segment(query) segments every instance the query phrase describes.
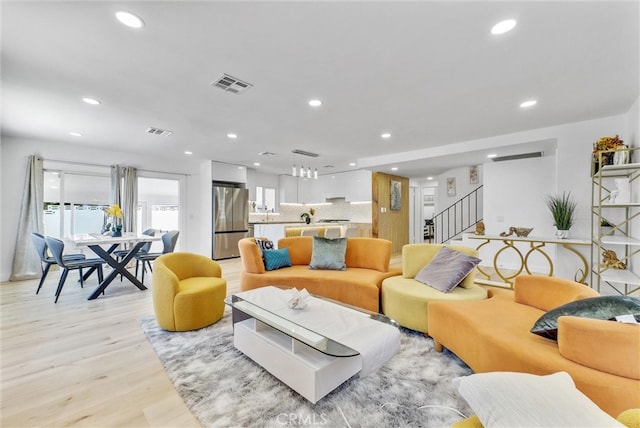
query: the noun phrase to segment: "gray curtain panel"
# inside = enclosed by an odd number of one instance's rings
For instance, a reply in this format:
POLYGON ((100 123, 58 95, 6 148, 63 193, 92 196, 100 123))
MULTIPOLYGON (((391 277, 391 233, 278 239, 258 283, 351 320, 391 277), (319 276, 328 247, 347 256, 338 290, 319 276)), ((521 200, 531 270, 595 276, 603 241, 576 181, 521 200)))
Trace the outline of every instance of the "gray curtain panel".
POLYGON ((111 165, 111 196, 110 201, 111 205, 118 204, 122 209, 121 198, 121 185, 120 187, 121 179, 121 169, 119 165, 111 165))
POLYGON ((124 167, 122 170, 123 182, 121 198, 122 202, 121 207, 123 211, 123 230, 127 232, 136 232, 137 208, 138 197, 137 190, 137 169, 133 167, 124 167))
POLYGON ((42 271, 40 258, 30 239, 31 232, 44 233, 43 206, 43 162, 41 157, 29 155, 21 207, 12 270, 10 281, 16 281, 37 278, 41 277, 42 271))

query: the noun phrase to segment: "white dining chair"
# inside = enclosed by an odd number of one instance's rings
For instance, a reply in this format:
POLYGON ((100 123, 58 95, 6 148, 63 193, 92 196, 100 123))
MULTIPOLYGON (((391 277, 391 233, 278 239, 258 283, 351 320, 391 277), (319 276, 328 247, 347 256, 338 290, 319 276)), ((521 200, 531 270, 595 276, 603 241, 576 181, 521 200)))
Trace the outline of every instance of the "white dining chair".
POLYGON ((330 239, 332 239, 339 238, 341 233, 341 229, 336 227, 332 228, 329 228, 325 229, 325 232, 324 237, 330 239))
POLYGON ((316 229, 305 229, 301 231, 301 236, 318 236, 318 230, 316 229))

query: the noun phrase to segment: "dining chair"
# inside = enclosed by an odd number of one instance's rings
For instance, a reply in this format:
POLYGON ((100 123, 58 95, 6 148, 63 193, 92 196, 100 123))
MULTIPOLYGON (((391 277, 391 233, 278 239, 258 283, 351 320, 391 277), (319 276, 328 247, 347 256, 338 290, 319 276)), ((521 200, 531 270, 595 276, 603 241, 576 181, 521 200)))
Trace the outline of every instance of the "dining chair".
POLYGON ((341 230, 340 228, 335 227, 331 227, 326 229, 325 230, 324 237, 329 239, 333 239, 340 238, 341 230))
POLYGON ((301 231, 301 236, 318 236, 318 230, 316 229, 305 229, 301 231))
MULTIPOLYGON (((51 266, 57 264, 55 258, 51 255, 46 243, 45 238, 41 233, 31 232, 31 239, 36 249, 41 260, 41 266, 42 272, 40 281, 36 293, 38 294, 43 284, 51 266)), ((63 255, 63 260, 82 260, 87 257, 83 254, 79 253, 63 255)))
MULTIPOLYGON (((113 252, 114 258, 119 262, 129 253, 130 249, 124 249, 122 250, 117 250, 113 252)), ((152 241, 147 242, 139 249, 137 254, 144 254, 148 253, 152 244, 152 241)), ((142 232, 143 235, 155 236, 156 229, 150 228, 142 232)), ((122 275, 121 273, 120 278, 122 282, 122 275)))
POLYGON ((139 254, 135 256, 136 264, 135 276, 138 277, 139 264, 142 263, 142 276, 141 281, 144 285, 144 276, 147 265, 152 273, 153 271, 150 263, 165 253, 173 253, 174 251, 179 234, 179 231, 175 230, 174 231, 170 231, 162 235, 163 251, 158 253, 153 253, 139 254))
POLYGON ((83 288, 83 276, 82 269, 87 268, 97 268, 99 282, 103 282, 103 275, 102 264, 105 262, 99 258, 72 260, 64 260, 63 254, 64 250, 64 242, 58 239, 51 237, 45 237, 45 241, 52 254, 57 263, 63 270, 61 274, 55 296, 56 296, 55 301, 56 304, 67 277, 69 270, 78 270, 81 286, 83 288))

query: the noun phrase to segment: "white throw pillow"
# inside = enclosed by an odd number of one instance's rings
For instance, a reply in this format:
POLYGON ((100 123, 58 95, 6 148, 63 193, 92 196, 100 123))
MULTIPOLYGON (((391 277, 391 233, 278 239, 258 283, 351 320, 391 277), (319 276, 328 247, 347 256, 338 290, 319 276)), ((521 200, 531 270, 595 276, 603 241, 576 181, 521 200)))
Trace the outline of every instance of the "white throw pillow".
POLYGON ((621 423, 603 411, 585 395, 575 388, 575 384, 567 372, 559 372, 544 376, 523 373, 505 372, 493 372, 453 378, 453 383, 485 427, 574 427, 578 428, 595 427, 625 427, 621 423))

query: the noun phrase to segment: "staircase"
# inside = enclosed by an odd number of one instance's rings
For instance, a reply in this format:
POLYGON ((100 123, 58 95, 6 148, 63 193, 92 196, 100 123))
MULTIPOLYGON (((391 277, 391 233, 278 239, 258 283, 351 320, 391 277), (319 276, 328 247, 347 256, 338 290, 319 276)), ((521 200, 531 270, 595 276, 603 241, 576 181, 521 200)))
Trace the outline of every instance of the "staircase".
POLYGON ((463 233, 468 231, 476 225, 482 218, 483 211, 482 207, 483 197, 483 186, 480 186, 461 198, 450 206, 434 216, 434 243, 443 243, 452 240, 459 239, 463 233))

